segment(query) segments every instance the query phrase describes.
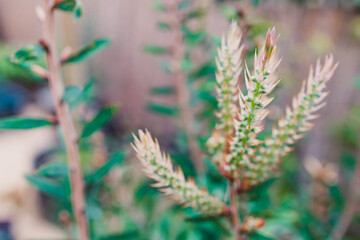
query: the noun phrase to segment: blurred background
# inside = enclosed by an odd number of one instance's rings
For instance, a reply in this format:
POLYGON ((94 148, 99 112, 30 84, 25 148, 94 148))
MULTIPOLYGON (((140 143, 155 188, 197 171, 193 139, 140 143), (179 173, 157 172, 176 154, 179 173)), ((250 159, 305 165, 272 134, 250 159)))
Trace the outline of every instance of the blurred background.
MULTIPOLYGON (((251 56, 257 46, 261 45, 268 27, 275 26, 279 37, 279 49, 282 60, 278 72, 281 83, 275 92, 276 98, 272 105, 267 128, 271 127, 273 121, 279 118, 307 76, 310 64, 315 64, 318 57, 331 53, 340 64, 328 87, 327 105, 320 112, 321 118, 314 120, 315 128, 296 147, 295 154, 290 154, 284 162, 284 175, 265 191, 270 193, 271 210, 265 209, 270 204, 251 200, 253 212, 258 203, 270 219, 266 231, 279 237, 273 239, 322 239, 341 212, 351 185, 352 172, 356 167, 356 155, 358 151, 360 114, 360 0, 284 0, 222 1, 202 0, 184 1, 182 13, 187 14, 201 8, 201 13, 194 14, 182 30, 188 34, 183 42, 184 54, 183 68, 191 126, 181 132, 182 124, 174 113, 180 96, 165 93, 177 87, 174 75, 168 68, 173 58, 163 53, 163 49, 174 45, 174 34, 166 22, 174 22, 174 17, 170 13, 159 11, 159 5, 156 1, 127 0, 83 0, 83 17, 75 22, 72 14, 57 14, 57 26, 59 49, 69 45, 77 49, 87 44, 94 38, 109 37, 112 41, 111 46, 89 62, 64 67, 63 76, 67 85, 82 85, 94 81, 94 91, 90 106, 74 114, 84 114, 86 120, 96 110, 108 104, 116 104, 121 106, 114 118, 107 124, 102 132, 92 138, 91 157, 85 168, 91 169, 101 165, 109 152, 117 148, 128 149, 126 160, 105 178, 102 192, 94 197, 98 205, 107 206, 102 209, 92 209, 94 231, 96 236, 116 236, 108 239, 120 239, 117 230, 129 230, 132 239, 137 239, 138 235, 150 237, 141 239, 204 239, 215 228, 209 223, 197 224, 186 222, 174 227, 184 217, 181 209, 149 187, 129 146, 130 134, 140 128, 147 128, 157 137, 166 150, 171 152, 175 161, 182 166, 187 175, 196 176, 200 182, 221 195, 225 190, 219 190, 223 184, 218 178, 206 174, 208 165, 203 143, 210 134, 215 119, 211 116, 214 109, 214 56, 219 37, 228 27, 230 19, 237 18, 244 30, 249 54, 247 61, 251 64, 251 56), (311 169, 330 164, 339 177, 335 184, 320 183, 325 189, 325 204, 316 195, 316 180, 304 165, 307 160, 311 169), (191 137, 200 144, 200 163, 191 161, 197 151, 191 149, 191 137), (325 205, 325 216, 314 213, 314 204, 325 205), (165 202, 162 206, 155 207, 159 201, 165 202), (197 136, 190 136, 186 132, 194 132, 197 136)), ((52 158, 59 144, 55 130, 47 128, 32 130, 0 131, 0 239, 62 239, 69 235, 66 227, 67 207, 45 194, 39 194, 24 177, 52 158)), ((43 2, 39 0, 0 0, 0 117, 19 116, 48 116, 53 109, 49 90, 43 81, 12 65, 5 58, 29 43, 35 43, 42 35, 41 25, 35 13, 35 7, 43 2)), ((359 239, 358 219, 356 217, 348 231, 348 239, 359 239)), ((217 231, 215 239, 222 239, 217 231)))

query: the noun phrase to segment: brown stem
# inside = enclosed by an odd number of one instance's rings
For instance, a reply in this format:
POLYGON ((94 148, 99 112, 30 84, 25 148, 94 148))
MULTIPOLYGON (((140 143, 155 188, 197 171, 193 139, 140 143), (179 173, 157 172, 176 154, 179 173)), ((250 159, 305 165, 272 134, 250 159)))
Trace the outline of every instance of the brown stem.
POLYGON ((357 158, 358 160, 355 171, 354 171, 350 187, 350 190, 347 201, 346 200, 345 208, 341 215, 339 220, 334 228, 330 238, 332 240, 338 240, 342 239, 346 232, 356 212, 358 205, 359 198, 360 192, 359 193, 360 177, 360 166, 359 162, 360 158, 360 154, 359 153, 357 158))
POLYGON ((194 119, 193 113, 189 107, 190 97, 189 92, 187 88, 187 77, 183 70, 182 71, 181 63, 184 58, 185 52, 185 45, 183 40, 183 36, 181 28, 181 23, 182 19, 181 14, 178 9, 178 5, 180 4, 181 0, 176 0, 167 6, 170 14, 172 18, 171 24, 171 28, 173 36, 172 57, 173 58, 172 71, 175 80, 177 101, 179 109, 179 114, 180 120, 185 132, 187 138, 189 149, 189 153, 195 167, 198 172, 204 170, 204 165, 202 161, 201 155, 201 151, 197 141, 195 132, 192 128, 192 123, 194 119))
POLYGON ((70 171, 71 198, 72 206, 75 217, 76 224, 79 231, 80 240, 88 240, 88 226, 85 214, 85 206, 84 185, 79 151, 77 143, 77 137, 74 124, 72 120, 68 105, 61 101, 64 91, 64 85, 61 74, 60 66, 60 62, 58 58, 55 31, 55 18, 51 0, 44 0, 44 5, 46 17, 44 21, 44 35, 47 48, 47 52, 46 57, 49 70, 49 75, 48 80, 54 104, 55 110, 59 123, 64 135, 64 140, 68 158, 68 163, 70 171))
POLYGON ((235 185, 235 182, 231 180, 230 182, 229 180, 230 188, 230 201, 231 213, 231 217, 233 229, 234 235, 235 233, 235 238, 236 240, 240 240, 242 239, 239 233, 240 225, 240 221, 238 212, 237 199, 237 189, 235 185))

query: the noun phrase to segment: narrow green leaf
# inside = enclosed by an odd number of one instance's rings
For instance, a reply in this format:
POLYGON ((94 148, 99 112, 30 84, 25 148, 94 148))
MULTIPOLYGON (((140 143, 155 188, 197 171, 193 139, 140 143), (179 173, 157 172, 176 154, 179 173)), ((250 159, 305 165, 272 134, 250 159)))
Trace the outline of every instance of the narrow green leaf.
POLYGON ((73 12, 76 20, 77 19, 80 18, 82 14, 82 5, 80 0, 64 0, 58 3, 54 6, 54 9, 58 9, 67 12, 73 12))
POLYGON ((251 191, 251 193, 255 194, 261 192, 266 192, 269 187, 278 179, 278 177, 274 177, 269 179, 264 182, 263 182, 256 186, 254 186, 250 189, 251 191))
POLYGON ((158 104, 152 103, 148 103, 146 107, 149 110, 155 113, 166 115, 173 116, 177 116, 178 114, 178 109, 175 107, 166 106, 158 104))
POLYGON ((201 99, 207 102, 216 108, 216 107, 218 103, 218 102, 215 96, 211 95, 209 92, 203 91, 198 91, 198 92, 197 96, 201 99))
POLYGON ((72 12, 76 10, 75 9, 77 4, 77 0, 64 0, 58 3, 54 6, 54 9, 57 9, 68 12, 72 12))
POLYGON ((47 120, 43 119, 22 118, 20 118, 22 117, 12 117, 8 118, 0 119, 0 129, 29 129, 53 125, 53 123, 47 120))
POLYGON ((84 126, 81 138, 86 138, 90 136, 94 133, 102 128, 105 124, 109 122, 109 120, 113 117, 116 112, 118 108, 117 106, 109 106, 111 107, 107 107, 99 111, 97 115, 89 122, 84 126))
POLYGON ((74 99, 70 105, 70 108, 73 109, 83 102, 89 102, 94 96, 95 88, 94 88, 96 80, 95 78, 91 78, 85 85, 83 90, 78 98, 74 99))
POLYGON ((62 62, 65 64, 68 63, 76 63, 81 62, 87 60, 91 58, 104 49, 110 45, 111 41, 108 39, 98 39, 94 41, 86 46, 78 52, 73 54, 62 62))
POLYGON ((163 22, 159 22, 158 24, 158 28, 164 30, 169 30, 170 29, 170 25, 167 23, 163 22))
POLYGON ((45 53, 45 51, 43 47, 39 44, 31 44, 33 45, 29 45, 19 50, 14 54, 11 56, 10 60, 11 62, 20 64, 25 62, 27 61, 31 61, 36 60, 42 57, 45 53))
POLYGON ((153 3, 153 8, 158 11, 162 11, 162 12, 166 11, 166 7, 165 7, 164 3, 157 1, 153 3))
POLYGON ((170 86, 163 86, 161 87, 154 87, 151 89, 151 93, 155 95, 165 95, 174 94, 175 92, 175 91, 174 87, 170 86))
MULTIPOLYGON (((25 78, 29 78, 34 79, 37 81, 44 81, 45 79, 39 76, 32 71, 32 69, 34 65, 33 63, 28 61, 24 62, 13 62, 10 57, 6 59, 6 60, 15 67, 14 71, 23 77, 21 79, 25 78)), ((15 74, 16 77, 19 77, 17 76, 19 75, 15 74)))
POLYGON ((210 76, 215 74, 216 68, 215 64, 211 62, 207 63, 206 63, 199 67, 199 68, 190 75, 194 78, 200 78, 210 76))
POLYGON ((184 36, 186 41, 186 44, 190 46, 195 46, 201 43, 205 40, 207 36, 206 32, 202 31, 193 32, 191 31, 186 31, 184 36))
POLYGON ((184 58, 183 60, 182 58, 181 64, 182 70, 185 71, 190 71, 192 68, 192 61, 190 59, 186 58, 184 58))
POLYGON ((354 84, 357 90, 360 90, 360 76, 356 76, 354 82, 354 84))
POLYGON ((191 3, 191 0, 183 0, 179 3, 178 8, 180 10, 182 10, 187 8, 190 7, 191 3))
POLYGON ((185 18, 186 19, 200 18, 205 16, 206 12, 204 9, 198 9, 196 10, 191 12, 186 15, 185 18))
POLYGON ((69 170, 67 166, 64 162, 51 161, 40 167, 38 171, 37 170, 38 175, 49 177, 64 177, 68 176, 69 172, 69 170))
POLYGON ((67 86, 65 90, 64 95, 62 100, 67 103, 71 105, 73 103, 80 97, 82 93, 82 89, 78 86, 72 85, 71 86, 67 86))
POLYGON ((121 152, 117 152, 111 155, 107 162, 101 167, 89 175, 85 177, 85 181, 88 183, 89 183, 101 180, 103 177, 107 175, 114 166, 119 164, 123 161, 125 154, 122 150, 121 152))
POLYGON ((83 11, 82 4, 80 1, 77 1, 77 2, 74 13, 75 19, 79 19, 82 15, 83 11))
POLYGON ((225 216, 221 214, 215 215, 201 214, 199 215, 193 216, 185 218, 185 221, 192 222, 198 222, 209 221, 213 221, 219 218, 223 217, 225 216))
POLYGON ((187 32, 185 36, 186 45, 191 46, 189 47, 194 47, 200 44, 203 44, 207 37, 208 36, 206 32, 202 31, 198 31, 196 32, 187 32))
POLYGON ((259 4, 262 0, 253 0, 251 1, 253 6, 255 6, 259 4))
POLYGON ((27 181, 31 183, 34 186, 40 191, 52 196, 65 200, 68 198, 69 194, 68 190, 63 188, 59 183, 52 179, 41 176, 35 175, 27 175, 26 177, 27 181))
POLYGON ((134 239, 134 238, 139 236, 139 235, 138 231, 128 231, 128 232, 113 234, 100 237, 99 240, 117 240, 122 239, 120 240, 130 239, 134 239))
POLYGON ((73 12, 75 10, 76 4, 77 1, 75 0, 64 0, 58 3, 54 6, 54 9, 57 9, 68 12, 73 12))
POLYGON ((143 48, 145 52, 153 54, 167 54, 168 52, 169 51, 165 48, 161 46, 151 45, 145 45, 147 46, 143 46, 145 47, 143 48))
POLYGON ((258 232, 248 234, 250 235, 248 236, 252 238, 250 239, 259 240, 271 240, 278 239, 277 237, 270 233, 266 232, 261 232, 261 230, 258 232))

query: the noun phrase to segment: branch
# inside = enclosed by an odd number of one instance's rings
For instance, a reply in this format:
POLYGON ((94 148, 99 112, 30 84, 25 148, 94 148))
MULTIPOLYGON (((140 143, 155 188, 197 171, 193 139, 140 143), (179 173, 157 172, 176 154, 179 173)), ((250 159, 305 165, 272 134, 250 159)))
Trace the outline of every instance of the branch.
POLYGON ((242 239, 239 233, 240 225, 238 210, 237 203, 237 189, 233 180, 231 180, 229 181, 230 187, 230 201, 231 213, 231 217, 233 228, 233 230, 236 240, 240 240, 242 239))
POLYGON ((181 28, 181 24, 182 20, 181 14, 178 9, 178 5, 180 4, 181 0, 176 0, 168 5, 168 9, 172 18, 170 22, 173 36, 172 57, 173 64, 172 65, 172 73, 175 80, 176 88, 176 93, 179 110, 180 121, 183 126, 188 141, 189 153, 191 158, 197 171, 203 170, 204 168, 201 155, 201 151, 197 142, 196 135, 192 127, 192 122, 194 121, 194 117, 192 112, 188 105, 189 105, 190 98, 188 90, 186 89, 187 79, 186 75, 182 69, 181 64, 185 54, 185 45, 183 40, 183 36, 181 28))
POLYGON ((57 55, 57 46, 55 32, 55 19, 54 12, 52 9, 52 1, 48 0, 44 0, 44 9, 45 11, 44 26, 45 43, 47 46, 46 58, 49 70, 48 79, 56 113, 59 123, 64 135, 64 139, 68 158, 68 162, 70 170, 71 200, 76 223, 80 236, 79 240, 88 240, 88 225, 85 213, 85 201, 83 176, 80 161, 79 149, 77 143, 77 138, 74 124, 72 120, 68 105, 63 102, 62 98, 64 91, 64 86, 60 69, 60 62, 57 55))

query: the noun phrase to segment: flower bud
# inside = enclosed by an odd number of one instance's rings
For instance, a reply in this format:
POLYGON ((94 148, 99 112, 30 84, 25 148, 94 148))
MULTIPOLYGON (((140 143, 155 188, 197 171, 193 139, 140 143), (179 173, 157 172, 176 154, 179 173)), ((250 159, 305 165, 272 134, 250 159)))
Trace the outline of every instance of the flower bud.
POLYGON ((268 61, 271 57, 273 54, 275 49, 274 49, 276 38, 275 40, 276 35, 276 31, 274 26, 271 30, 269 29, 268 29, 265 42, 265 60, 268 61))
POLYGON ((241 232, 239 233, 251 233, 256 231, 265 225, 266 221, 264 219, 260 218, 256 218, 252 216, 250 216, 246 218, 241 227, 239 231, 241 232))

